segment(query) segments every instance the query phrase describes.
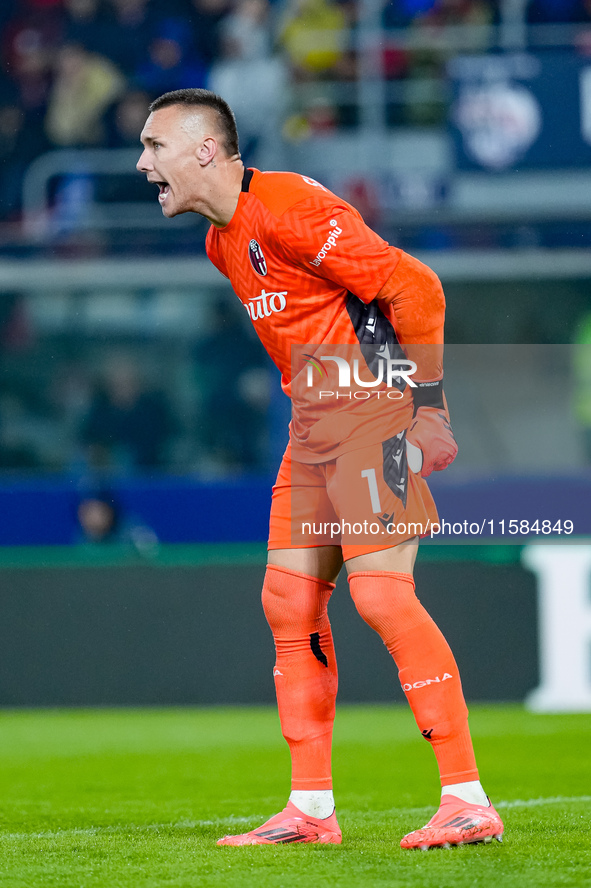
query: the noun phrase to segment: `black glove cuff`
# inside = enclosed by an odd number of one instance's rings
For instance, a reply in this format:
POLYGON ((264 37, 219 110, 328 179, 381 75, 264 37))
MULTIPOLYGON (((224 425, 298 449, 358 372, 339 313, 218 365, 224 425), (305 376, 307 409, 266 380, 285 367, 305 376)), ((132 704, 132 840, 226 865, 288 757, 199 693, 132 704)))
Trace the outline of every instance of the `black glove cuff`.
POLYGON ((416 383, 416 387, 411 388, 413 397, 414 407, 413 417, 419 408, 424 406, 444 409, 443 390, 443 380, 439 380, 434 382, 428 382, 416 383))

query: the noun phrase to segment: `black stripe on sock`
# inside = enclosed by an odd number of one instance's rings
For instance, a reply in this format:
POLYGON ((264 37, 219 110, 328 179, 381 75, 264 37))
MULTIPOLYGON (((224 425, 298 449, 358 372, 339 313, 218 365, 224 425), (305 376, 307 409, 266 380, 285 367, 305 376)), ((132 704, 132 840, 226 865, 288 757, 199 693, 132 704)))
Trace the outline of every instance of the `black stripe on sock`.
POLYGON ((310 647, 317 660, 321 663, 326 667, 328 667, 328 662, 327 658, 320 645, 320 638, 319 633, 311 633, 310 636, 310 647))

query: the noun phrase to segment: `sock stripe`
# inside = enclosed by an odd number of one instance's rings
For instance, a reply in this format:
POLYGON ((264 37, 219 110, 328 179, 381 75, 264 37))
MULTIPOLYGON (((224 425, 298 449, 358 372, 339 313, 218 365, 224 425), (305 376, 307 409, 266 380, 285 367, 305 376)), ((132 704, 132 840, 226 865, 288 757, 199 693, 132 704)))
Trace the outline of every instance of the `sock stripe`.
POLYGON ((310 634, 310 648, 317 660, 321 663, 326 667, 328 667, 328 660, 320 645, 320 634, 317 632, 310 634))

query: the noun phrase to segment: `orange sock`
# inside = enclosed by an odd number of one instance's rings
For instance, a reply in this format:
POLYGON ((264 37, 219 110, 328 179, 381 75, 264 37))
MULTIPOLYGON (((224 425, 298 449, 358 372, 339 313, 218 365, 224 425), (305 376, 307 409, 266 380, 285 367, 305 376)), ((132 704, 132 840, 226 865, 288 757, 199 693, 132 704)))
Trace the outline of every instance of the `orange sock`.
POLYGON ((349 575, 351 594, 358 611, 365 621, 378 632, 398 667, 400 681, 422 735, 431 743, 438 763, 442 785, 479 779, 468 724, 468 712, 464 699, 457 664, 443 635, 415 595, 413 578, 410 574, 389 572, 356 572, 349 575))
POLYGON ((338 680, 335 653, 326 607, 335 585, 306 575, 274 565, 268 565, 262 592, 263 608, 274 637, 276 652, 274 674, 279 714, 283 735, 290 748, 292 763, 292 790, 332 789, 331 762, 332 733, 338 680))

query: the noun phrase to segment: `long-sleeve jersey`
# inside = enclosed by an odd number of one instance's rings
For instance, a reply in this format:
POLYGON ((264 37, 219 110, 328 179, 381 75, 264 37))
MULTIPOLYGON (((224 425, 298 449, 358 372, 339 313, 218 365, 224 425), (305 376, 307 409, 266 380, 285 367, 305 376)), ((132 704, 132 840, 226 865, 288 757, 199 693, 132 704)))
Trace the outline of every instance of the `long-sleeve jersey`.
POLYGON ((375 357, 406 358, 401 343, 429 343, 430 353, 423 363, 430 365, 421 378, 436 378, 440 375, 438 361, 432 362, 432 344, 442 342, 442 288, 432 299, 434 273, 372 232, 356 209, 312 179, 293 173, 246 170, 236 211, 228 225, 222 228, 210 227, 205 245, 209 258, 227 278, 244 306, 265 349, 281 372, 283 389, 293 400, 291 435, 295 458, 307 462, 320 462, 369 443, 387 439, 407 427, 412 417, 412 394, 402 378, 388 382, 383 367, 380 381, 375 357), (350 367, 350 386, 346 385, 344 360, 350 367))

